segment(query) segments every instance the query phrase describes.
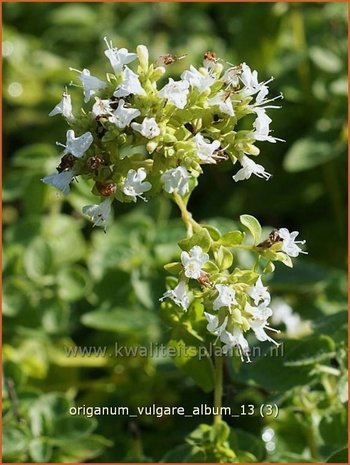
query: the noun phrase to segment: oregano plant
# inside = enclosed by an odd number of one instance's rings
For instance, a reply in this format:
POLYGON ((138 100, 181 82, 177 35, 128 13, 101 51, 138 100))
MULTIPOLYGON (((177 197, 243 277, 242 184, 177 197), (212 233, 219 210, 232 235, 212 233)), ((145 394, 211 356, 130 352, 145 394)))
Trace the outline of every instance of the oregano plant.
POLYGON ((233 461, 237 455, 228 441, 229 428, 221 419, 224 358, 238 355, 242 363, 252 362, 247 337, 252 334, 257 340, 278 345, 278 332, 268 324, 272 313, 270 306, 271 297, 266 282, 266 275, 273 273, 276 261, 292 268, 292 259, 305 251, 300 247, 305 242, 296 240, 298 232, 283 228, 274 230, 265 238, 262 234, 262 228, 257 219, 247 213, 240 216, 241 228, 223 233, 213 226, 198 223, 188 209, 188 202, 207 164, 219 164, 229 160, 234 166, 233 184, 248 179, 253 175, 268 181, 271 175, 256 160, 260 153, 257 143, 264 142, 275 143, 282 140, 271 135, 269 109, 278 109, 274 102, 282 96, 269 98, 269 81, 259 83, 258 74, 245 63, 233 65, 216 56, 215 52, 205 51, 202 63, 183 71, 179 79, 169 76, 170 65, 182 58, 169 54, 150 61, 147 46, 139 45, 134 54, 123 48, 117 49, 106 39, 105 55, 111 67, 104 78, 93 76, 88 69, 70 70, 80 83, 70 84, 82 88, 84 97, 81 108, 73 108, 67 88, 61 100, 51 112, 50 116, 61 114, 69 125, 65 143, 57 143, 64 148, 56 172, 41 179, 44 183, 53 185, 67 195, 73 182, 81 176, 91 181, 96 204, 86 205, 81 212, 107 232, 113 205, 119 203, 146 202, 158 195, 165 195, 176 203, 186 230, 185 236, 179 243, 179 259, 164 266, 169 274, 164 294, 159 296, 162 317, 172 329, 170 345, 179 351, 188 348, 214 348, 204 358, 199 375, 193 372, 193 365, 175 355, 175 362, 194 378, 205 390, 214 390, 214 426, 202 425, 187 438, 185 447, 187 460, 205 457, 209 461, 233 461), (240 265, 240 252, 247 251, 254 257, 249 267, 240 265))

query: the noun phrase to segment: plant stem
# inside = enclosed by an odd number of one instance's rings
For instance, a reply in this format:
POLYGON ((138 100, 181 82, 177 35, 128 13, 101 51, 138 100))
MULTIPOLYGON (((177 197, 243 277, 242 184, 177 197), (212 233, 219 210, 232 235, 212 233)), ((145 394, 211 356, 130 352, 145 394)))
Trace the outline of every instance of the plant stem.
POLYGON ((222 419, 221 416, 222 399, 223 391, 223 360, 224 360, 222 355, 215 355, 215 375, 214 398, 214 410, 220 412, 214 415, 214 424, 220 423, 222 419))
POLYGON ((178 193, 174 192, 174 198, 175 202, 179 208, 181 213, 182 219, 185 224, 187 227, 187 233, 189 237, 193 235, 193 231, 197 231, 202 228, 201 227, 195 220, 193 220, 191 213, 188 211, 185 203, 182 198, 178 193))

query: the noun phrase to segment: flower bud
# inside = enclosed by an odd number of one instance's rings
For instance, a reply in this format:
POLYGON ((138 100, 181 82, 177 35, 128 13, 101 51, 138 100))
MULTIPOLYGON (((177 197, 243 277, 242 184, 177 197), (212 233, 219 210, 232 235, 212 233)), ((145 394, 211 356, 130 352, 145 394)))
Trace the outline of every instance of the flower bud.
POLYGON ((153 153, 153 151, 157 148, 158 144, 159 143, 155 141, 151 141, 147 143, 146 148, 148 152, 149 153, 153 153))
POLYGON ((156 81, 162 77, 165 74, 166 70, 164 66, 159 66, 155 68, 151 76, 151 79, 156 81))
POLYGON ((147 70, 148 67, 149 55, 147 47, 143 45, 138 45, 136 49, 137 54, 141 67, 145 70, 147 70))
POLYGON ((246 143, 244 147, 244 151, 247 155, 248 154, 255 156, 259 155, 260 151, 260 149, 254 145, 250 143, 246 143))

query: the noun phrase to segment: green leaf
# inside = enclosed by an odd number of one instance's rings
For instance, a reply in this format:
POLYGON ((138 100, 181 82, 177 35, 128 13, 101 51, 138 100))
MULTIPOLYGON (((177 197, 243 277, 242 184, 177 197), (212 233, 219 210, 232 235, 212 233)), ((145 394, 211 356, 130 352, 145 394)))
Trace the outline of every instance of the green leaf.
POLYGON ((78 416, 62 416, 55 421, 55 425, 54 436, 55 440, 67 440, 85 437, 89 435, 96 427, 97 423, 95 419, 78 416))
POLYGON ((127 334, 132 335, 136 332, 145 337, 155 340, 157 340, 159 335, 158 320, 156 316, 148 310, 132 309, 126 307, 124 308, 102 309, 87 313, 82 316, 81 320, 83 324, 94 329, 123 334, 127 334))
POLYGON ((203 228, 201 228, 201 229, 190 237, 182 240, 178 243, 180 248, 183 250, 189 251, 192 247, 196 246, 200 246, 204 252, 208 252, 211 246, 212 240, 210 235, 207 229, 203 228))
POLYGON ((60 298, 69 302, 77 300, 88 294, 88 290, 89 278, 84 268, 77 266, 72 267, 60 269, 57 275, 58 293, 60 298))
POLYGON ((165 265, 164 264, 164 269, 168 272, 177 275, 183 270, 183 267, 181 263, 179 262, 173 262, 165 265))
POLYGON ((240 218, 241 223, 249 230, 252 235, 254 240, 254 244, 256 245, 260 242, 262 231, 261 225, 260 224, 256 218, 250 215, 241 215, 240 218))
POLYGON ((21 454, 27 453, 28 445, 29 440, 25 433, 18 428, 11 428, 4 425, 2 442, 3 446, 3 457, 4 463, 9 462, 15 462, 19 459, 17 458, 26 457, 21 454))
POLYGON ((31 457, 34 462, 49 462, 52 454, 52 445, 49 443, 49 439, 39 437, 41 438, 36 438, 30 441, 29 446, 29 453, 31 457))
POLYGON ((284 168, 289 172, 297 172, 309 169, 329 161, 339 155, 339 152, 330 143, 321 141, 311 137, 299 139, 290 147, 284 159, 284 168))
POLYGON ((190 346, 182 340, 177 338, 178 339, 171 339, 169 343, 169 347, 172 348, 176 355, 172 358, 177 367, 181 368, 181 370, 189 376, 206 392, 212 391, 214 387, 213 366, 209 356, 199 357, 197 342, 193 342, 197 345, 190 346))
POLYGON ((220 247, 216 253, 216 262, 218 266, 221 270, 224 270, 230 268, 233 262, 233 256, 229 249, 225 247, 221 246, 220 247))
POLYGON ((296 345, 293 350, 287 353, 285 359, 285 366, 303 366, 312 365, 319 362, 322 362, 329 359, 335 355, 335 343, 330 337, 324 335, 320 336, 313 336, 303 340, 296 345))
POLYGON ((211 225, 205 224, 204 226, 202 223, 202 227, 206 229, 209 233, 212 239, 212 240, 216 241, 220 239, 221 235, 219 229, 211 225))
POLYGON ((218 243, 224 246, 229 247, 240 244, 243 242, 245 235, 243 232, 239 231, 230 231, 222 236, 218 241, 218 243))
POLYGON ((25 253, 24 258, 24 264, 27 275, 34 280, 44 277, 49 274, 52 270, 52 266, 53 258, 52 251, 49 245, 40 237, 38 237, 30 244, 25 253))

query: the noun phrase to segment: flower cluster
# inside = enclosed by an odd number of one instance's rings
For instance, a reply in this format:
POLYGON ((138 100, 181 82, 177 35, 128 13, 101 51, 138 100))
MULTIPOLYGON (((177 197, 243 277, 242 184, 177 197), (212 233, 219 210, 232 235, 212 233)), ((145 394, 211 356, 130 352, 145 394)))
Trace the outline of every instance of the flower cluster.
POLYGON ((258 341, 269 341, 277 345, 279 344, 268 334, 278 331, 270 326, 268 320, 273 314, 271 307, 271 297, 267 287, 263 285, 262 276, 270 267, 266 266, 261 270, 256 266, 250 270, 242 270, 237 267, 230 271, 233 260, 230 248, 243 247, 257 253, 259 257, 257 264, 266 258, 270 261, 281 261, 290 266, 290 257, 295 257, 305 252, 297 245, 305 241, 295 242, 297 232, 290 232, 285 228, 273 232, 268 240, 256 245, 250 246, 242 244, 243 236, 239 231, 233 231, 221 237, 215 232, 214 238, 202 228, 190 238, 180 242, 179 246, 185 249, 181 253, 180 262, 171 264, 165 268, 178 275, 176 286, 165 292, 160 301, 171 301, 186 313, 192 304, 200 302, 204 308, 203 315, 207 321, 206 329, 222 343, 222 349, 224 353, 231 352, 234 347, 238 349, 242 360, 250 361, 248 342, 246 336, 249 331, 253 332, 258 341), (226 247, 221 246, 226 243, 226 247))
POLYGON ((43 182, 53 185, 67 195, 73 180, 81 175, 93 181, 93 193, 100 198, 100 203, 83 207, 83 213, 89 216, 95 225, 106 227, 113 200, 124 202, 135 202, 139 199, 145 201, 162 191, 172 195, 176 193, 183 197, 189 195, 202 171, 202 165, 218 163, 230 159, 233 164, 239 162, 241 167, 233 177, 235 181, 249 179, 252 174, 267 180, 271 176, 262 166, 253 160, 259 153, 259 149, 254 145, 256 141, 276 142, 277 138, 270 135, 270 118, 265 111, 270 108, 279 108, 270 104, 274 99, 267 99, 269 82, 259 82, 257 72, 251 70, 245 62, 234 67, 217 58, 213 52, 205 53, 202 66, 197 68, 192 65, 182 73, 180 79, 165 78, 166 66, 179 58, 167 54, 151 64, 146 46, 139 45, 134 54, 123 48, 117 48, 105 39, 106 45, 105 56, 109 60, 112 72, 108 72, 104 80, 91 74, 88 69, 78 70, 70 68, 72 72, 77 73, 84 96, 84 106, 73 110, 70 94, 65 90, 62 99, 51 112, 50 116, 61 114, 71 128, 67 131, 65 144, 58 143, 64 148, 56 173, 43 178, 43 182), (249 114, 255 115, 251 130, 237 130, 237 122, 249 114))

